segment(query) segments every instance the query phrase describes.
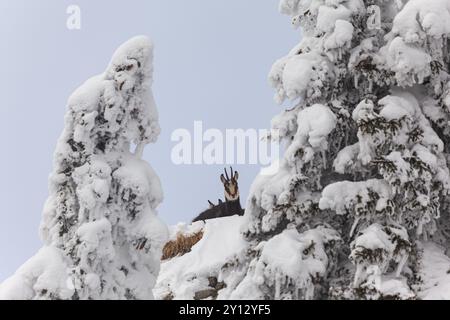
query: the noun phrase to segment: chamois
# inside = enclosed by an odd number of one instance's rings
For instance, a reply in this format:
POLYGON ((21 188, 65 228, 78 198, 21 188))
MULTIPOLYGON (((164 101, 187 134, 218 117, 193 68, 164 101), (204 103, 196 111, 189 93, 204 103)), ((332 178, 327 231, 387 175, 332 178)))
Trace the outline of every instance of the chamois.
POLYGON ((224 186, 225 202, 219 199, 218 205, 213 204, 212 202, 208 200, 210 207, 195 218, 192 222, 211 219, 228 216, 237 215, 244 215, 244 210, 241 206, 239 193, 238 182, 237 182, 239 175, 237 171, 233 171, 232 167, 230 167, 231 171, 230 170, 231 177, 229 177, 226 168, 225 171, 225 175, 221 173, 220 179, 224 186))

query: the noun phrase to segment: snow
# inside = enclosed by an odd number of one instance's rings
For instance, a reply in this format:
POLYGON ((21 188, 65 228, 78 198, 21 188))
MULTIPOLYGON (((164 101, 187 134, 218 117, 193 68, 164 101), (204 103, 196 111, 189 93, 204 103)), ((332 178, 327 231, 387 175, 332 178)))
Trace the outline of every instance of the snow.
POLYGON ((299 0, 281 0, 279 3, 279 11, 284 14, 291 15, 295 15, 299 13, 299 2, 302 2, 299 0))
POLYGON ((418 298, 425 300, 450 300, 450 258, 444 254, 444 249, 436 244, 431 242, 426 242, 421 245, 422 255, 420 275, 423 279, 423 285, 419 288, 418 298))
POLYGON ((292 100, 299 97, 304 98, 313 78, 314 78, 315 74, 315 69, 316 65, 320 64, 320 58, 314 54, 307 54, 303 55, 299 55, 289 58, 285 65, 282 77, 283 86, 287 97, 292 100))
MULTIPOLYGON (((438 124, 441 125, 445 124, 445 120, 447 117, 444 111, 438 103, 437 101, 431 98, 427 98, 423 100, 423 111, 427 118, 428 118, 433 122, 438 124)), ((450 100, 448 101, 448 105, 444 98, 444 105, 448 108, 449 105, 450 107, 450 100)))
POLYGON ((395 96, 387 96, 379 101, 379 105, 383 107, 379 113, 382 117, 388 120, 398 120, 405 116, 415 116, 418 106, 417 102, 413 104, 409 101, 401 97, 395 96))
POLYGON ((278 104, 280 104, 285 100, 286 96, 286 92, 284 88, 283 89, 282 81, 283 71, 285 67, 288 60, 288 57, 284 57, 284 58, 277 60, 273 65, 269 73, 268 78, 269 82, 272 87, 276 89, 276 92, 274 96, 274 101, 278 104))
POLYGON ((297 160, 297 154, 298 150, 302 149, 304 154, 302 160, 306 163, 311 161, 316 151, 326 150, 328 143, 328 136, 335 128, 337 121, 336 117, 329 107, 320 104, 316 104, 299 111, 297 118, 297 128, 298 128, 293 141, 286 151, 285 156, 288 162, 293 163, 297 160))
MULTIPOLYGON (((446 214, 443 204, 448 193, 450 180, 445 142, 449 133, 448 96, 448 48, 449 2, 445 0, 376 1, 369 4, 363 1, 320 0, 316 1, 280 0, 280 12, 291 16, 293 26, 302 28, 302 40, 284 57, 275 63, 268 78, 275 91, 275 101, 281 104, 287 99, 290 108, 273 119, 272 126, 279 134, 273 136, 287 144, 277 174, 256 177, 247 202, 244 233, 251 241, 252 254, 240 259, 238 274, 230 281, 237 290, 227 297, 280 298, 298 298, 294 292, 302 292, 301 297, 316 297, 301 283, 279 281, 295 275, 303 259, 288 259, 294 255, 295 239, 325 222, 350 235, 342 235, 345 240, 344 247, 353 250, 351 259, 334 262, 340 274, 328 282, 338 299, 350 296, 365 299, 393 298, 412 299, 417 297, 405 275, 416 276, 416 260, 409 256, 412 243, 443 230, 439 218, 446 214), (381 14, 380 22, 373 16, 379 9, 381 14), (289 254, 276 251, 276 247, 283 247, 289 254), (436 133, 436 123, 440 130, 436 133)), ((325 299, 335 295, 331 292, 320 295, 325 299)))
POLYGON ((108 73, 114 74, 117 72, 117 68, 126 65, 131 64, 132 68, 131 69, 133 75, 136 71, 135 68, 139 68, 139 65, 150 73, 146 74, 146 75, 151 77, 153 61, 153 50, 154 46, 152 42, 148 37, 144 36, 136 36, 123 44, 116 50, 112 57, 109 65, 107 69, 108 73))
MULTIPOLYGON (((303 38, 287 55, 275 62, 269 74, 269 82, 275 90, 275 101, 281 105, 287 99, 290 108, 273 118, 271 138, 285 143, 286 151, 273 172, 262 171, 253 181, 240 230, 247 240, 225 259, 208 269, 203 267, 205 256, 199 257, 201 273, 191 269, 193 252, 165 263, 171 269, 187 269, 189 273, 175 281, 166 275, 161 296, 192 297, 196 291, 209 288, 207 276, 216 276, 227 285, 218 292, 218 299, 298 299, 329 298, 327 289, 336 285, 344 288, 338 298, 351 296, 366 299, 392 298, 413 299, 422 295, 412 288, 405 275, 412 276, 415 260, 410 257, 411 245, 420 239, 414 229, 426 224, 436 225, 442 195, 447 193, 449 178, 444 141, 433 129, 431 121, 442 120, 440 127, 444 129, 449 118, 446 113, 445 70, 435 77, 431 61, 445 63, 448 1, 380 1, 381 21, 372 21, 381 28, 365 29, 367 18, 378 10, 359 0, 320 0, 316 1, 280 0, 280 12, 291 16, 294 27, 301 26, 303 38), (352 251, 349 259, 342 256, 341 240, 345 249, 352 251), (327 278, 330 268, 337 270, 332 279, 327 278), (349 234, 340 236, 331 226, 349 234), (431 102, 423 98, 435 93, 431 102), (319 293, 323 278, 325 291, 319 293), (334 260, 338 254, 343 261, 334 260)), ((209 225, 177 226, 178 232, 189 234, 209 225)), ((439 287, 446 288, 440 281, 449 281, 439 275, 439 287)))
POLYGON ((327 106, 317 104, 306 108, 298 113, 298 128, 297 135, 301 140, 306 139, 313 148, 326 148, 327 138, 328 136, 336 126, 336 117, 332 111, 327 106))
POLYGON ((314 52, 298 55, 292 53, 276 62, 273 66, 269 74, 269 82, 276 91, 275 97, 275 101, 280 104, 287 98, 291 100, 300 99, 312 99, 320 97, 322 87, 334 77, 330 69, 330 62, 324 57, 314 52))
POLYGON ((333 33, 325 40, 324 47, 327 49, 333 49, 340 48, 345 46, 349 46, 351 41, 353 37, 354 28, 352 24, 345 20, 336 20, 335 27, 333 33))
POLYGON ((424 37, 423 32, 427 35, 438 39, 450 35, 450 3, 446 0, 409 0, 395 18, 393 25, 392 32, 401 36, 409 43, 411 42, 415 42, 424 37))
POLYGON ((336 231, 322 227, 309 230, 303 233, 299 233, 296 229, 287 229, 265 242, 261 242, 256 248, 258 255, 250 264, 249 271, 247 275, 231 294, 229 299, 261 299, 257 286, 263 286, 272 287, 275 292, 273 299, 288 298, 287 293, 282 289, 292 285, 301 289, 289 297, 293 299, 312 299, 314 295, 314 287, 313 280, 327 275, 329 265, 327 255, 324 246, 332 241, 339 241, 340 238, 336 231))
POLYGON ((271 175, 261 174, 256 177, 252 184, 250 189, 250 193, 252 196, 247 202, 247 206, 251 206, 255 203, 258 203, 263 209, 268 210, 277 203, 281 194, 282 193, 289 178, 289 173, 286 169, 284 164, 280 162, 280 170, 275 174, 271 175))
MULTIPOLYGON (((0 300, 29 300, 34 298, 38 292, 45 290, 57 297, 61 299, 68 299, 73 295, 73 289, 70 285, 67 267, 63 252, 55 247, 46 246, 39 250, 37 254, 30 259, 19 268, 14 275, 3 282, 0 286, 0 300)), ((43 294, 44 298, 47 295, 43 294)))
POLYGON ((0 298, 30 299, 53 298, 93 298, 148 299, 153 298, 193 299, 200 292, 214 289, 218 299, 310 299, 335 297, 327 290, 337 285, 337 297, 419 299, 450 299, 450 259, 436 243, 422 242, 424 237, 445 231, 441 225, 446 213, 445 199, 450 189, 450 178, 445 142, 448 137, 450 98, 447 69, 450 28, 450 2, 446 0, 371 1, 381 6, 381 21, 370 21, 378 8, 359 0, 280 0, 279 11, 291 16, 293 25, 302 27, 303 39, 284 57, 275 62, 269 74, 269 82, 275 90, 275 101, 280 104, 289 99, 290 108, 273 118, 270 138, 286 144, 286 154, 271 167, 262 170, 253 182, 244 215, 173 226, 168 231, 156 211, 163 198, 161 183, 152 168, 141 159, 144 146, 156 140, 159 134, 158 115, 151 91, 153 44, 144 37, 135 38, 118 49, 104 73, 87 81, 69 99, 66 126, 55 153, 55 169, 50 179, 50 195, 44 211, 42 233, 46 246, 0 287, 0 298), (191 236, 202 232, 203 238, 186 253, 160 263, 161 249, 167 239, 176 240, 178 235, 191 236), (373 22, 381 28, 366 28, 367 22, 373 22), (412 244, 417 244, 419 253, 413 255, 412 244), (211 278, 222 284, 220 288, 211 284, 211 278))
POLYGON ((357 64, 362 60, 368 57, 368 54, 374 50, 376 38, 370 37, 369 38, 363 39, 358 45, 351 49, 351 54, 349 60, 348 66, 352 69, 354 69, 357 64))
MULTIPOLYGON (((177 236, 181 234, 185 236, 191 236, 199 232, 203 231, 203 230, 205 226, 205 221, 196 221, 196 222, 189 224, 183 223, 181 222, 176 225, 172 226, 169 226, 169 241, 174 240, 176 240, 177 236)), ((211 222, 207 220, 206 222, 211 222)))
POLYGON ((419 47, 405 43, 404 39, 400 37, 396 37, 388 44, 386 48, 382 49, 382 54, 386 50, 385 54, 387 58, 386 62, 388 67, 395 73, 396 79, 401 86, 411 86, 417 83, 423 83, 425 78, 431 75, 431 70, 430 63, 432 60, 431 56, 419 47))
POLYGON ((158 218, 156 209, 163 199, 160 180, 149 164, 141 159, 144 146, 157 140, 159 133, 158 115, 151 91, 153 46, 148 37, 140 36, 131 39, 122 45, 113 56, 106 71, 86 82, 69 97, 65 122, 65 128, 59 139, 54 157, 54 168, 49 180, 49 197, 45 204, 41 226, 41 236, 46 246, 11 278, 0 285, 1 298, 20 299, 153 299, 152 289, 158 274, 162 248, 168 237, 167 226, 158 218), (136 145, 136 150, 130 150, 131 145, 136 145))
POLYGON ((379 195, 379 198, 376 205, 376 209, 379 211, 386 207, 386 201, 392 197, 391 189, 388 183, 381 179, 369 179, 371 180, 357 182, 347 181, 342 181, 330 184, 323 189, 321 198, 319 204, 320 209, 323 210, 329 209, 334 211, 340 215, 347 214, 357 204, 355 199, 359 198, 359 203, 364 207, 372 199, 368 192, 374 192, 379 195))
POLYGON ((298 113, 298 109, 294 108, 293 110, 284 111, 274 117, 271 121, 271 138, 276 141, 279 141, 283 139, 288 139, 294 136, 296 132, 298 127, 297 120, 298 113))
POLYGON ((97 104, 100 98, 104 85, 102 81, 102 75, 98 75, 88 80, 81 86, 74 91, 68 100, 68 104, 69 108, 75 111, 82 111, 91 112, 97 109, 97 104))
POLYGON ((374 104, 371 100, 365 99, 358 104, 354 110, 353 109, 352 116, 353 120, 357 122, 357 121, 370 117, 374 109, 374 104))
POLYGON ((404 91, 394 90, 392 94, 385 97, 378 102, 383 107, 379 115, 388 120, 400 119, 401 117, 406 116, 416 121, 423 131, 422 143, 433 151, 442 152, 444 147, 444 145, 442 141, 432 128, 428 119, 426 119, 422 112, 418 101, 411 93, 404 91))
POLYGON ((162 262, 161 269, 154 292, 156 298, 162 299, 167 295, 172 293, 175 299, 193 299, 195 292, 207 288, 207 278, 211 276, 218 276, 222 267, 236 256, 242 255, 248 244, 244 239, 240 232, 241 227, 244 220, 242 216, 233 216, 207 220, 203 225, 203 222, 197 222, 189 226, 181 224, 171 228, 171 239, 174 239, 179 232, 188 235, 198 232, 199 230, 203 230, 203 238, 196 244, 192 248, 190 252, 167 261, 162 262))
POLYGON ((374 295, 374 298, 379 298, 385 296, 397 297, 401 299, 409 299, 415 296, 413 292, 409 289, 405 279, 401 275, 402 271, 409 255, 410 248, 409 237, 405 228, 394 226, 382 226, 378 223, 374 223, 367 228, 361 231, 351 245, 352 249, 350 257, 356 265, 356 269, 354 281, 354 286, 361 286, 375 289, 381 296, 374 295), (394 261, 397 265, 395 273, 383 275, 394 261), (370 255, 370 258, 361 258, 365 255, 370 255))
POLYGON ((102 219, 84 224, 78 228, 77 233, 79 239, 83 242, 85 247, 86 247, 87 251, 92 251, 100 246, 104 242, 102 238, 110 236, 111 228, 111 224, 106 218, 102 218, 102 219))
POLYGON ((386 297, 395 297, 406 300, 415 298, 415 296, 408 287, 406 278, 398 278, 382 277, 378 289, 381 294, 386 297))
POLYGON ((450 36, 450 3, 446 0, 411 0, 406 3, 402 9, 395 17, 393 23, 392 30, 388 35, 388 44, 380 51, 381 55, 386 55, 386 66, 395 72, 395 76, 399 85, 404 86, 411 86, 417 83, 423 83, 424 79, 431 75, 431 71, 430 62, 442 60, 442 50, 446 45, 444 40, 450 36))
POLYGON ((364 100, 353 110, 353 119, 358 122, 365 121, 382 120, 385 122, 394 122, 399 124, 395 132, 391 133, 380 130, 372 134, 358 133, 359 143, 359 150, 358 159, 364 164, 369 164, 376 155, 376 151, 382 141, 388 136, 392 144, 399 146, 408 146, 409 150, 402 153, 403 158, 409 156, 415 152, 420 154, 426 164, 428 162, 433 170, 441 172, 439 175, 445 175, 444 165, 441 160, 436 159, 436 155, 441 153, 444 149, 444 143, 433 129, 430 122, 424 115, 422 111, 422 107, 416 97, 408 91, 393 89, 391 95, 388 95, 378 101, 378 107, 370 100, 364 100), (414 123, 421 133, 414 144, 410 141, 411 123, 414 123), (375 108, 379 110, 377 114, 375 108))
MULTIPOLYGON (((316 26, 319 32, 330 32, 339 25, 338 21, 340 20, 347 21, 350 17, 352 12, 347 8, 343 5, 339 5, 335 7, 331 6, 324 6, 319 7, 317 19, 317 24, 316 26)), ((347 25, 345 30, 349 30, 347 25)), ((340 32, 340 30, 337 31, 340 32)))
POLYGON ((108 164, 100 159, 96 159, 90 164, 86 163, 86 164, 75 169, 72 177, 79 187, 77 189, 77 195, 79 199, 80 207, 80 211, 93 210, 97 203, 106 203, 109 193, 109 188, 111 180, 109 176, 111 173, 111 169, 108 164))
POLYGON ((288 229, 270 239, 264 246, 261 255, 260 261, 270 267, 272 272, 279 272, 299 282, 303 283, 308 280, 305 276, 309 278, 312 275, 325 275, 328 259, 321 245, 323 245, 323 235, 332 234, 332 236, 324 238, 328 241, 333 240, 339 240, 338 234, 331 230, 320 228, 315 230, 310 230, 301 234, 295 229, 288 229), (306 249, 314 244, 314 253, 307 253, 306 249), (304 260, 304 264, 298 262, 304 260))
POLYGON ((392 243, 387 234, 383 231, 381 226, 377 224, 374 224, 369 227, 363 231, 361 235, 356 238, 354 245, 356 247, 362 247, 371 250, 381 249, 385 250, 389 252, 393 251, 395 248, 394 244, 392 243))
POLYGON ((344 148, 339 152, 335 159, 333 163, 333 167, 335 171, 341 174, 343 174, 348 170, 349 170, 355 165, 357 161, 357 157, 359 153, 359 144, 357 143, 352 145, 351 145, 344 148))
POLYGON ((121 167, 116 170, 113 174, 113 176, 119 183, 124 192, 130 192, 140 198, 145 198, 142 200, 148 202, 150 208, 155 209, 163 200, 163 194, 160 180, 151 166, 145 161, 135 157, 127 155, 122 159, 123 163, 121 167))

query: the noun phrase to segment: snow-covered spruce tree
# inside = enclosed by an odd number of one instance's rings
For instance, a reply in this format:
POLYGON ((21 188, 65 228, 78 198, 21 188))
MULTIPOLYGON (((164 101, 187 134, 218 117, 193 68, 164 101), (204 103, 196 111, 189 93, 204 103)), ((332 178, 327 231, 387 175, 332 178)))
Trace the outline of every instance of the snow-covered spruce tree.
POLYGON ((276 92, 275 99, 279 103, 289 100, 291 107, 272 120, 273 137, 286 143, 286 151, 280 162, 280 170, 272 176, 259 175, 254 183, 246 208, 247 225, 243 231, 250 244, 247 254, 223 267, 221 278, 227 283, 228 298, 292 299, 415 299, 420 282, 421 244, 425 240, 443 243, 449 241, 448 216, 449 174, 448 168, 450 104, 449 50, 450 26, 450 2, 446 0, 281 0, 280 11, 292 17, 292 24, 302 29, 302 40, 288 55, 275 63, 269 77, 276 92))
POLYGON ((151 299, 153 286, 158 275, 162 247, 168 236, 167 227, 157 218, 155 209, 163 198, 159 179, 149 165, 141 159, 144 146, 156 140, 160 131, 157 112, 151 92, 153 47, 147 37, 136 37, 127 42, 118 49, 105 73, 92 78, 79 88, 69 99, 64 130, 59 140, 54 157, 54 170, 50 177, 50 195, 45 206, 41 228, 41 234, 46 246, 16 272, 14 276, 4 282, 0 288, 0 298, 13 299, 151 299))

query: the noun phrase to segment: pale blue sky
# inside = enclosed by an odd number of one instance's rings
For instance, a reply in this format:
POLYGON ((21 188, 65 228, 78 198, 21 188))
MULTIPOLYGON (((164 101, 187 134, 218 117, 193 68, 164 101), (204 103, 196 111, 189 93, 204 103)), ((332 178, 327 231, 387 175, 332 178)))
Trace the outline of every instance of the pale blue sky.
MULTIPOLYGON (((267 128, 272 117, 282 109, 272 101, 273 92, 268 84, 267 75, 273 62, 282 56, 299 41, 300 33, 291 28, 288 18, 278 13, 278 0, 88 0, 0 0, 0 59, 2 71, 0 78, 0 144, 3 150, 0 161, 0 282, 10 275, 41 246, 38 231, 42 208, 47 196, 47 179, 52 167, 52 156, 57 139, 62 129, 67 98, 84 80, 103 71, 115 49, 130 37, 141 34, 150 36, 155 44, 155 80, 153 89, 160 115, 162 133, 158 143, 147 147, 145 156, 161 178, 166 199, 159 209, 159 215, 169 224, 190 220, 206 207, 208 199, 223 198, 223 189, 218 179, 223 166, 176 166, 171 163, 170 152, 174 144, 170 139, 171 132, 178 128, 192 129, 194 120, 202 120, 206 128, 267 128), (71 4, 79 5, 82 11, 82 30, 70 32, 66 27, 66 8, 71 4)), ((244 206, 251 182, 258 171, 258 165, 236 166, 240 173, 241 202, 244 206)))

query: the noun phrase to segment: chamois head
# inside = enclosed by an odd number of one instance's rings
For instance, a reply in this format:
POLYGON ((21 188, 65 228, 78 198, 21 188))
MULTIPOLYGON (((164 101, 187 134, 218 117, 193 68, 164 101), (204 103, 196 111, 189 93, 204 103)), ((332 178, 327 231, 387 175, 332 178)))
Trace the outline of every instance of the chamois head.
POLYGON ((221 182, 223 183, 225 191, 225 199, 228 201, 234 201, 238 199, 239 199, 239 195, 238 182, 237 182, 239 175, 237 171, 233 171, 232 167, 230 167, 231 171, 230 170, 231 177, 229 177, 226 169, 224 169, 225 173, 220 176, 221 182))

